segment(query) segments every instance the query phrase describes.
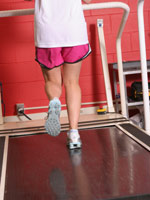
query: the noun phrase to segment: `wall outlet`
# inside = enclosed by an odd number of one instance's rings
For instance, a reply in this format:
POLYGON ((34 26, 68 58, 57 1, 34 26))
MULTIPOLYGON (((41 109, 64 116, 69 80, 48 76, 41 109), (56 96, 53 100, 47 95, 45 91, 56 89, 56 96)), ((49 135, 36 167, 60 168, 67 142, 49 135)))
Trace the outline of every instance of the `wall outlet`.
POLYGON ((22 103, 18 104, 16 104, 16 108, 17 114, 18 116, 22 116, 23 114, 20 112, 23 111, 24 113, 24 104, 22 103))

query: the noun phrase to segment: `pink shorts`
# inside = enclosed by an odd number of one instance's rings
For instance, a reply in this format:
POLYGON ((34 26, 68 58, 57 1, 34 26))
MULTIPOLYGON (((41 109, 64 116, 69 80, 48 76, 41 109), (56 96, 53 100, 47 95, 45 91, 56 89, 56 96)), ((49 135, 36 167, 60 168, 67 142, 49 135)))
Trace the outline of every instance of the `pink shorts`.
POLYGON ((72 47, 65 47, 47 48, 42 48, 36 47, 36 59, 35 59, 40 65, 40 66, 48 69, 52 69, 55 67, 57 67, 62 65, 65 63, 75 63, 80 61, 87 57, 91 52, 91 49, 89 44, 85 44, 85 45, 76 46, 72 47))

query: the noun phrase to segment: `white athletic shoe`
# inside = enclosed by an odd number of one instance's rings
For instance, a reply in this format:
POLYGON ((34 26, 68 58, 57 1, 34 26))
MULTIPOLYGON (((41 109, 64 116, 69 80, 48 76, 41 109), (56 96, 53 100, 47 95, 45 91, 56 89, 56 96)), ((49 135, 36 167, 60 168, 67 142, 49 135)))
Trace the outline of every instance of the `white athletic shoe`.
POLYGON ((78 134, 78 130, 74 129, 72 129, 68 131, 67 134, 68 138, 67 143, 68 148, 70 149, 74 149, 81 148, 82 144, 79 133, 78 134))
POLYGON ((51 100, 49 104, 48 117, 45 124, 45 128, 48 134, 50 134, 52 136, 58 136, 60 132, 60 119, 59 121, 61 108, 61 103, 58 98, 53 98, 55 99, 51 100))

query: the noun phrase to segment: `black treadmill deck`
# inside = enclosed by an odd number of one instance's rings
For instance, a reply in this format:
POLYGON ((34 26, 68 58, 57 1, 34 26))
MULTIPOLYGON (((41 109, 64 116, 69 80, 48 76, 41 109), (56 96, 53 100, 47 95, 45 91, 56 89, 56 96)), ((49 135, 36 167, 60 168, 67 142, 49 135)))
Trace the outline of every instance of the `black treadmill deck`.
MULTIPOLYGON (((149 152, 126 135, 116 127, 110 127, 106 128, 93 129, 85 130, 81 130, 80 133, 83 144, 82 150, 68 150, 66 146, 66 133, 64 132, 57 137, 52 137, 46 134, 41 134, 23 137, 11 137, 9 141, 8 158, 6 175, 5 200, 54 200, 89 200, 112 199, 139 199, 135 196, 150 194, 150 159, 149 152)), ((145 199, 148 197, 146 196, 141 196, 140 199, 145 199)))

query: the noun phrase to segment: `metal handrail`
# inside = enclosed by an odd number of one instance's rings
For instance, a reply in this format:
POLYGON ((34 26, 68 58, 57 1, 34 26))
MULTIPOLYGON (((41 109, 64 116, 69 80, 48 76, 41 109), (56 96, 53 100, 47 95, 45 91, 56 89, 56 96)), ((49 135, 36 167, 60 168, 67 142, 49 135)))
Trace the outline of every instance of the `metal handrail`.
POLYGON ((143 12, 144 8, 144 0, 138 0, 138 6, 137 10, 138 16, 138 21, 139 37, 140 49, 141 67, 142 84, 143 92, 144 111, 144 117, 145 129, 150 135, 150 113, 149 100, 148 83, 147 65, 146 50, 145 37, 144 20, 144 16, 143 12))

